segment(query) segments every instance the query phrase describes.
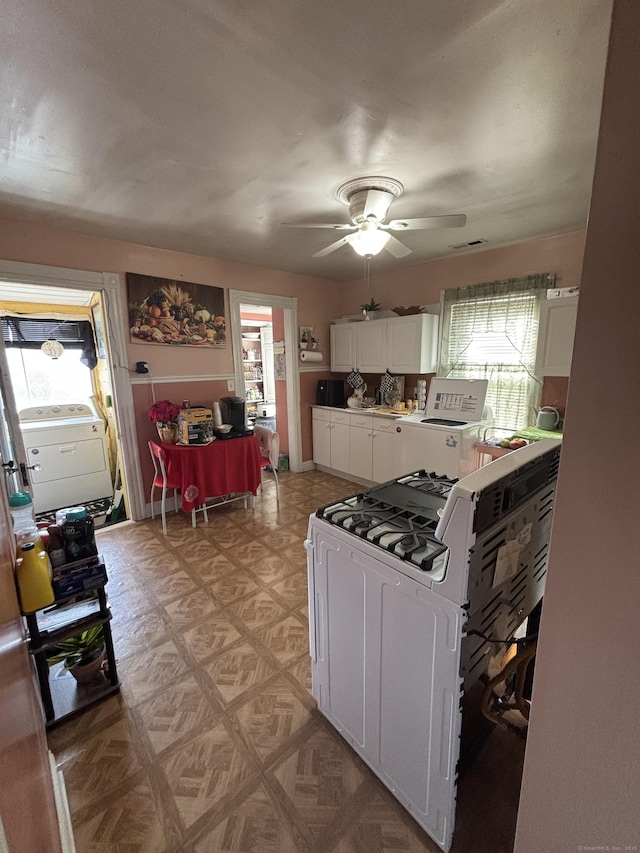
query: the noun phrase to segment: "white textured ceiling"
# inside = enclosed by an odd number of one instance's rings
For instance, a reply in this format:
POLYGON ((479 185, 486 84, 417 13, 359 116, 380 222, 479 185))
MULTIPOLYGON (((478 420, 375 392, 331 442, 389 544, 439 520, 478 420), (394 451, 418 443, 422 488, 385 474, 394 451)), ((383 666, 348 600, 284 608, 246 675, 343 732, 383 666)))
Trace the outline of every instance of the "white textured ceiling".
POLYGON ((582 228, 586 223, 596 147, 611 0, 322 0, 46 0, 4 0, 0 25, 0 215, 31 220, 94 235, 341 280, 360 277, 363 262, 348 245, 321 259, 311 256, 341 235, 328 230, 282 228, 281 222, 348 222, 348 208, 334 196, 343 181, 367 175, 386 175, 404 183, 404 195, 392 203, 389 219, 465 212, 469 221, 463 229, 414 231, 400 235, 413 253, 399 260, 384 252, 373 261, 378 272, 461 252, 450 245, 484 238, 487 249, 582 228))

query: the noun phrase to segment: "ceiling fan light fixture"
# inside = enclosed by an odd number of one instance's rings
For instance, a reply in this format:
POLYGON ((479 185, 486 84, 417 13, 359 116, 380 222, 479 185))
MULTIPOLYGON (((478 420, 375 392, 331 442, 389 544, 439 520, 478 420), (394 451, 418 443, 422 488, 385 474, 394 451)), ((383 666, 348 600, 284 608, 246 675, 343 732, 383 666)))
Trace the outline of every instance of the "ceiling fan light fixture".
POLYGON ((390 239, 390 235, 386 232, 379 229, 376 223, 365 222, 361 225, 359 230, 351 237, 350 244, 355 251, 362 256, 374 256, 381 252, 390 239))

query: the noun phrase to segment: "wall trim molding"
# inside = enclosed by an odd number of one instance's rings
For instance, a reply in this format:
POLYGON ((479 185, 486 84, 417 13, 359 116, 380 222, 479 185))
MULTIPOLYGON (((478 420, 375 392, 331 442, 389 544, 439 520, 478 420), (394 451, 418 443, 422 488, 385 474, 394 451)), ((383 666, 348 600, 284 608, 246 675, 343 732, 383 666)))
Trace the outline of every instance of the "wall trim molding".
POLYGON ((230 381, 235 381, 235 376, 233 373, 200 375, 182 375, 155 377, 150 374, 135 374, 129 378, 132 385, 151 384, 157 385, 162 384, 180 383, 189 382, 230 381))

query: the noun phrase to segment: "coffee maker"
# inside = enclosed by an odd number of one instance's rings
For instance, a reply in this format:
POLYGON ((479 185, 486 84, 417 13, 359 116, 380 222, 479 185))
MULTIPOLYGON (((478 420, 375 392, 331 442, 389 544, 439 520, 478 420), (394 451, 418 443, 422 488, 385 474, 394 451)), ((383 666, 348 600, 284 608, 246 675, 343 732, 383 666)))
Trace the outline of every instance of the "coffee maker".
POLYGON ((239 397, 232 397, 228 396, 220 399, 220 405, 222 418, 224 423, 231 424, 232 428, 231 433, 237 435, 241 435, 248 434, 252 430, 248 430, 246 424, 246 413, 245 400, 239 397))

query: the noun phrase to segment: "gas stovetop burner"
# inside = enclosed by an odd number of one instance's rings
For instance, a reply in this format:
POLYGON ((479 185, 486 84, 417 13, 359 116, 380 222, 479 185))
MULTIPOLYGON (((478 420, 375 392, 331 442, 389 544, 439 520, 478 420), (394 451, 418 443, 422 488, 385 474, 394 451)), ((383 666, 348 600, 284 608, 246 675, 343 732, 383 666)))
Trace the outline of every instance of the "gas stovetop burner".
POLYGON ((333 503, 317 510, 318 516, 377 546, 406 560, 426 571, 430 571, 436 558, 445 552, 446 548, 435 537, 435 531, 439 518, 439 512, 444 506, 454 480, 421 471, 417 471, 403 477, 333 503))

